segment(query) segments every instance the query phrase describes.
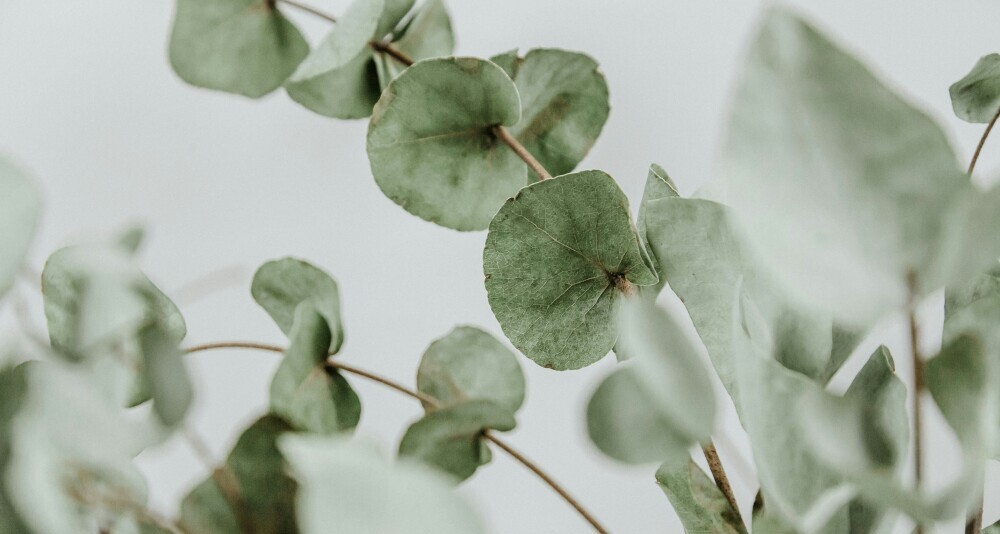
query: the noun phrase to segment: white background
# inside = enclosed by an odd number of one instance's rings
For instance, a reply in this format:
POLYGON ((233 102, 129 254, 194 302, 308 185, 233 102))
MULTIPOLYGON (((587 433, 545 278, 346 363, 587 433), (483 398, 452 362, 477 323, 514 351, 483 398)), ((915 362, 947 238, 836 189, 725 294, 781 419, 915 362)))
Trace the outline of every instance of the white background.
MULTIPOLYGON (((485 297, 480 260, 485 233, 457 233, 413 218, 382 195, 371 178, 364 149, 366 122, 333 121, 310 113, 279 92, 259 102, 188 87, 173 75, 165 55, 173 8, 171 0, 0 0, 0 149, 37 174, 47 197, 44 221, 30 261, 38 270, 48 252, 61 245, 114 232, 135 221, 150 228, 142 262, 153 280, 179 300, 189 324, 189 342, 241 339, 281 343, 284 337, 248 296, 252 269, 267 259, 290 254, 309 259, 334 274, 341 286, 347 338, 342 358, 411 384, 422 349, 457 324, 474 324, 500 334, 485 297), (188 282, 221 270, 207 285, 223 288, 196 302, 179 292, 188 282)), ((486 56, 516 47, 555 46, 588 52, 600 62, 611 87, 612 113, 601 137, 581 168, 600 168, 614 175, 636 205, 649 162, 662 163, 687 195, 709 178, 731 88, 762 3, 749 1, 450 0, 459 54, 486 56)), ((966 161, 983 128, 953 118, 946 89, 986 53, 999 51, 1000 3, 990 0, 828 0, 796 3, 819 24, 858 51, 891 82, 939 119, 966 161)), ((600 456, 586 438, 583 411, 589 393, 614 364, 611 357, 582 371, 557 373, 523 360, 530 391, 510 441, 544 466, 618 533, 683 532, 653 480, 654 466, 622 467, 600 456)), ((191 361, 199 395, 193 422, 221 458, 240 429, 262 412, 276 356, 234 351, 200 355, 191 361)), ((497 533, 566 533, 587 531, 580 519, 540 482, 499 453, 495 461, 462 487, 497 533)), ((151 481, 154 507, 171 513, 182 494, 206 474, 183 443, 177 440, 140 458, 151 481)), ((419 406, 396 393, 353 379, 365 405, 360 431, 393 448, 406 425, 420 414, 419 406)), ((743 499, 755 490, 728 442, 742 443, 731 415, 723 418, 722 450, 743 499)), ((905 337, 899 325, 888 320, 863 350, 886 340, 906 360, 905 337)), ((955 459, 931 447, 928 470, 945 477, 955 459)), ((1000 137, 989 144, 979 169, 988 177, 1000 161, 1000 137)), ((928 351, 935 347, 939 302, 930 302, 926 322, 928 351)), ((293 12, 315 41, 325 25, 293 12)), ((312 0, 317 6, 340 14, 347 0, 312 0)), ((1000 507, 988 506, 987 521, 1000 517, 1000 507)), ((999 500, 995 488, 986 499, 999 500)))

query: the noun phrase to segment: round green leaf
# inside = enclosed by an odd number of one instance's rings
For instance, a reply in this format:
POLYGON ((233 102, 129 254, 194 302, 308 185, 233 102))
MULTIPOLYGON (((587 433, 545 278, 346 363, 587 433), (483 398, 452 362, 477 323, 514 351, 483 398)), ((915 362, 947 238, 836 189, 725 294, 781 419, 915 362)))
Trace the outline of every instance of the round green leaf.
POLYGON ((283 332, 290 337, 294 324, 296 311, 303 302, 310 302, 326 321, 332 335, 328 352, 335 353, 340 349, 344 337, 341 321, 339 290, 335 281, 325 272, 307 262, 290 257, 266 262, 256 272, 251 285, 251 293, 256 302, 268 313, 283 332))
POLYGON ((499 67, 487 61, 471 58, 442 58, 422 61, 407 69, 389 84, 376 106, 368 129, 367 148, 373 174, 378 185, 389 198, 414 215, 447 227, 459 230, 484 230, 503 202, 527 183, 526 165, 507 147, 493 135, 493 126, 516 124, 520 115, 519 97, 513 83, 499 67))
POLYGON ((25 173, 0 156, 0 228, 4 228, 0 235, 0 298, 10 289, 16 278, 35 232, 41 204, 40 194, 31 180, 25 173))
POLYGON ((482 432, 486 429, 505 431, 513 429, 516 424, 512 413, 505 408, 488 401, 476 400, 433 411, 409 427, 400 444, 399 453, 401 457, 414 458, 454 476, 460 481, 470 477, 480 465, 484 465, 491 460, 491 454, 487 444, 482 440, 482 432))
POLYGON ((491 223, 484 251, 485 283, 491 307, 503 330, 514 346, 539 365, 559 370, 574 369, 586 366, 602 358, 616 343, 617 329, 613 315, 615 304, 622 296, 618 287, 625 281, 638 286, 655 284, 658 278, 646 261, 629 213, 627 198, 610 176, 600 171, 584 171, 533 184, 505 203, 491 223))
POLYGON ((436 399, 443 405, 455 405, 471 400, 489 400, 513 414, 517 412, 523 403, 525 392, 525 379, 515 354, 489 334, 477 328, 464 326, 455 328, 444 337, 433 342, 424 354, 417 372, 417 387, 419 391, 436 399))
POLYGON ((988 123, 1000 110, 1000 54, 992 53, 980 58, 971 71, 964 77, 952 85, 949 90, 955 114, 964 121, 976 123, 988 123))
POLYGON ((177 0, 177 8, 169 46, 170 60, 175 72, 188 83, 200 87, 239 94, 252 98, 259 98, 280 87, 310 51, 308 45, 295 26, 268 0, 177 0))
MULTIPOLYGON (((526 147, 551 174, 555 176, 571 172, 589 151, 599 135, 610 111, 608 88, 604 77, 595 61, 585 54, 557 49, 533 49, 522 59, 511 60, 509 53, 495 58, 514 81, 521 98, 522 110, 521 120, 509 130, 526 147)), ((532 181, 539 178, 532 173, 532 181)))

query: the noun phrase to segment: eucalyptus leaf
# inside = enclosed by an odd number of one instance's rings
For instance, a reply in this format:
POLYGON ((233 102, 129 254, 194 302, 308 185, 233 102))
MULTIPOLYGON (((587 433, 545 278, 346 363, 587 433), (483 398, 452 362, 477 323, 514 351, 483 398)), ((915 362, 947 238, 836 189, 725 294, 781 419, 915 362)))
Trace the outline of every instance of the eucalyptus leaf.
POLYGON ((972 276, 1000 256, 1000 236, 993 231, 1000 217, 1000 191, 980 192, 965 176, 945 135, 929 117, 896 95, 858 62, 801 19, 781 8, 771 8, 751 49, 742 81, 737 90, 721 159, 722 192, 745 223, 740 228, 764 268, 806 306, 831 312, 838 321, 866 327, 889 311, 902 308, 915 294, 920 297, 942 286, 972 276))
MULTIPOLYGON (((493 59, 514 81, 521 99, 521 119, 509 130, 541 164, 554 176, 571 172, 589 151, 599 135, 610 111, 607 83, 596 62, 586 54, 551 48, 531 49, 523 58, 510 59, 509 53, 493 59)), ((539 179, 531 173, 531 182, 539 179)))
POLYGON ((309 53, 309 46, 298 30, 277 8, 275 2, 268 0, 177 0, 175 15, 169 48, 170 61, 176 73, 189 84, 204 88, 234 93, 253 98, 259 98, 279 88, 309 53))
MULTIPOLYGON (((455 41, 449 14, 443 0, 426 0, 417 8, 415 13, 394 36, 393 46, 415 61, 451 55, 454 49, 455 41)), ((379 52, 374 54, 380 86, 382 90, 408 66, 395 57, 387 53, 379 52)))
POLYGON ((278 438, 293 428, 280 417, 269 415, 257 420, 243 432, 226 460, 224 470, 219 470, 192 490, 181 503, 180 524, 188 534, 244 534, 244 526, 251 527, 254 534, 294 534, 298 532, 295 519, 294 502, 298 485, 287 474, 287 467, 277 445, 278 438), (238 493, 240 513, 245 515, 244 524, 238 519, 218 480, 225 477, 238 493))
POLYGON ((971 71, 964 77, 952 85, 949 90, 955 114, 964 121, 975 123, 989 123, 1000 111, 1000 54, 994 53, 983 56, 979 59, 971 71))
POLYGON ((273 378, 270 389, 270 406, 272 411, 290 421, 297 429, 324 434, 350 430, 356 426, 360 418, 361 410, 360 400, 345 378, 334 368, 327 365, 328 351, 331 341, 331 332, 327 322, 310 302, 304 302, 298 306, 290 335, 290 344, 273 378))
POLYGON ((619 318, 620 344, 632 358, 609 376, 597 389, 588 404, 587 415, 588 429, 591 439, 603 452, 620 461, 636 463, 666 460, 673 463, 679 458, 686 458, 691 447, 708 440, 714 427, 716 411, 713 384, 697 349, 674 318, 661 309, 634 299, 622 305, 619 318))
POLYGON ((512 414, 516 413, 523 403, 525 394, 525 379, 515 354, 491 335, 477 328, 462 325, 454 329, 442 338, 433 342, 422 357, 417 373, 417 390, 438 400, 441 405, 450 406, 478 400, 490 401, 512 414))
POLYGON ((1000 521, 997 522, 983 529, 981 534, 1000 534, 1000 521))
POLYGON ((492 402, 483 400, 471 400, 463 403, 432 411, 408 428, 401 441, 399 448, 400 457, 416 459, 453 476, 459 481, 469 478, 479 467, 488 463, 492 457, 490 450, 481 434, 486 430, 510 431, 516 426, 512 411, 492 402))
POLYGON ((26 173, 0 155, 0 228, 4 229, 0 236, 0 299, 12 287, 19 272, 36 229, 41 203, 40 193, 26 173))
POLYGON ((615 305, 622 297, 622 287, 653 285, 659 280, 647 261, 630 217, 627 199, 611 177, 601 171, 582 171, 533 184, 505 203, 491 223, 485 246, 483 263, 489 302, 504 332, 516 348, 541 366, 561 370, 581 368, 603 358, 614 345, 618 336, 614 317, 615 305))
POLYGON ((486 228, 503 202, 527 183, 526 165, 493 134, 494 125, 514 125, 520 119, 520 101, 515 86, 502 70, 490 62, 473 58, 427 59, 407 69, 388 85, 373 112, 367 135, 367 150, 373 174, 378 185, 389 198, 414 215, 455 230, 480 230, 486 228))
POLYGON ((674 198, 680 196, 672 180, 663 168, 656 164, 651 164, 647 174, 647 178, 637 217, 637 231, 644 246, 644 250, 649 257, 649 262, 661 276, 656 284, 642 287, 641 291, 644 298, 651 300, 655 299, 667 282, 666 277, 662 275, 662 271, 654 251, 650 245, 647 233, 647 212, 654 201, 664 198, 674 198))
POLYGON ((143 359, 142 374, 153 402, 153 410, 160 422, 169 427, 180 424, 191 405, 194 394, 192 385, 183 361, 183 354, 171 333, 161 326, 152 325, 143 329, 139 334, 140 353, 143 359))
POLYGON ((331 338, 328 352, 335 353, 341 348, 344 336, 341 321, 339 290, 335 281, 325 272, 307 262, 293 258, 288 257, 270 261, 262 265, 255 274, 251 286, 251 293, 254 299, 270 316, 285 334, 291 336, 297 311, 301 304, 307 302, 324 318, 331 333, 331 338))
MULTIPOLYGON (((688 457, 679 460, 662 464, 656 473, 656 482, 667 497, 688 533, 747 534, 747 529, 740 519, 739 513, 733 510, 727 499, 708 476, 688 457)), ((768 532, 776 534, 769 530, 755 530, 755 532, 768 532)))
MULTIPOLYGON (((5 471, 11 458, 13 437, 11 428, 14 420, 24 405, 28 389, 28 379, 27 374, 29 365, 21 365, 14 367, 0 367, 0 482, 5 481, 5 471)), ((15 508, 14 497, 10 495, 6 484, 0 483, 0 532, 9 533, 31 532, 15 508)))
POLYGON ((333 524, 342 532, 393 532, 448 534, 481 534, 485 532, 481 522, 468 504, 451 490, 452 483, 447 477, 421 465, 404 462, 389 465, 376 451, 360 443, 351 443, 339 438, 288 435, 279 440, 279 447, 289 462, 300 487, 296 500, 297 522, 302 534, 327 534, 333 524))

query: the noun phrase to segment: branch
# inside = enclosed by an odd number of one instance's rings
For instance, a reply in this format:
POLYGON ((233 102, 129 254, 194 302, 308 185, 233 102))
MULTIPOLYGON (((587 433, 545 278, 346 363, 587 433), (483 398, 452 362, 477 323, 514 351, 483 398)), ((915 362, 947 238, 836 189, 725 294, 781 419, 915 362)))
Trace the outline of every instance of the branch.
POLYGON ((734 493, 715 447, 714 442, 709 441, 709 443, 702 446, 702 449, 717 488, 722 492, 739 521, 743 524, 743 520, 734 493))
MULTIPOLYGON (((486 430, 483 434, 484 438, 493 443, 535 474, 541 479, 571 506, 600 534, 608 534, 607 530, 597 521, 591 513, 550 476, 539 467, 505 442, 486 430)), ((347 373, 356 375, 386 386, 403 394, 420 401, 427 406, 434 407, 440 406, 440 402, 435 398, 418 391, 412 390, 401 384, 390 379, 362 369, 328 358, 325 364, 327 368, 334 368, 347 373)), ((231 341, 202 344, 190 347, 185 350, 186 354, 222 349, 250 349, 283 354, 285 349, 279 346, 253 342, 231 341)))
MULTIPOLYGON (((913 373, 912 403, 914 418, 913 432, 914 436, 914 474, 915 486, 919 490, 922 481, 923 463, 922 444, 923 443, 921 397, 925 386, 924 379, 923 359, 919 346, 919 327, 916 317, 917 282, 915 273, 911 271, 907 276, 907 282, 909 290, 908 317, 913 373)), ((923 525, 918 523, 915 530, 915 534, 924 534, 923 525)))
POLYGON ((984 145, 994 126, 1000 117, 1000 109, 999 107, 996 113, 987 125, 987 126, 976 148, 967 171, 968 175, 972 175, 984 145))

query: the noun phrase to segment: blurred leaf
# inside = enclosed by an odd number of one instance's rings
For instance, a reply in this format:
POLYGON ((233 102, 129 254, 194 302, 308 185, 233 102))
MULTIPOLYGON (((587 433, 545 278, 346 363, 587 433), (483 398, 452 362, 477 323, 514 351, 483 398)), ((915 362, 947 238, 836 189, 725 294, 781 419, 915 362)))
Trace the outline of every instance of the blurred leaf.
POLYGON ((962 120, 974 123, 989 123, 1000 109, 1000 54, 993 53, 981 57, 971 71, 964 77, 949 87, 954 113, 962 120))
POLYGON ((341 321, 339 290, 335 281, 324 271, 302 260, 288 257, 267 262, 258 269, 252 281, 251 292, 254 299, 270 316, 284 333, 290 337, 294 326, 294 321, 300 304, 308 301, 325 320, 331 334, 330 344, 327 351, 331 353, 339 352, 344 336, 341 321))
POLYGON ((290 344, 273 378, 270 389, 270 407, 274 413, 284 417, 298 429, 318 433, 333 433, 353 429, 360 419, 361 407, 359 398, 345 378, 333 368, 326 365, 331 339, 330 329, 311 302, 304 302, 297 307, 290 338, 290 344))
MULTIPOLYGON (((739 514, 733 510, 726 498, 709 477, 689 458, 682 458, 676 461, 663 463, 656 473, 656 481, 660 488, 669 499, 674 510, 688 533, 746 534, 747 530, 739 518, 739 514)), ((764 532, 778 534, 769 530, 755 530, 755 532, 764 532)))
MULTIPOLYGON (((414 15, 399 31, 392 42, 394 46, 415 61, 437 57, 449 56, 453 52, 455 41, 449 14, 443 0, 425 0, 417 9, 414 15)), ((393 79, 408 66, 388 54, 375 52, 375 59, 381 90, 393 79)))
POLYGON ((1000 521, 983 529, 981 534, 1000 534, 1000 521))
POLYGON ((245 534, 217 478, 222 477, 236 489, 241 512, 255 534, 295 534, 298 530, 295 520, 294 502, 298 486, 287 474, 287 467, 277 445, 278 437, 292 430, 291 426, 279 417, 269 414, 259 419, 244 431, 226 460, 226 469, 203 481, 186 496, 181 504, 180 523, 188 534, 245 534))
POLYGON ((453 476, 459 481, 469 478, 479 467, 488 463, 492 456, 489 448, 482 438, 483 431, 487 429, 502 431, 512 430, 516 424, 512 413, 506 408, 486 400, 471 400, 463 403, 432 411, 410 426, 401 440, 399 451, 400 457, 416 459, 453 476))
POLYGON ((960 168, 950 144, 936 123, 885 87, 864 66, 796 16, 783 9, 771 9, 751 49, 745 73, 733 105, 719 175, 723 177, 722 192, 747 224, 741 228, 763 268, 807 306, 831 312, 839 321, 865 327, 891 310, 901 309, 911 298, 907 277, 912 274, 920 297, 946 284, 972 276, 1000 256, 1000 235, 993 231, 1000 222, 1000 187, 984 193, 973 186, 960 168))
POLYGON ((266 0, 177 0, 176 11, 169 47, 171 64, 178 75, 189 84, 205 88, 239 94, 252 98, 259 98, 279 88, 309 53, 309 46, 295 26, 285 18, 279 10, 266 0))
POLYGON ((41 205, 40 193, 30 178, 20 169, 0 156, 0 228, 4 228, 0 235, 0 299, 12 287, 22 267, 24 259, 35 233, 41 205))
POLYGON ((142 373, 153 403, 153 411, 165 426, 170 427, 181 423, 192 402, 194 393, 183 359, 183 354, 178 345, 178 341, 161 326, 155 324, 145 328, 139 333, 141 353, 143 360, 142 373))
MULTIPOLYGON (((502 55, 493 62, 517 67, 504 69, 514 81, 521 99, 521 119, 510 128, 511 132, 554 177, 571 172, 589 151, 599 135, 609 114, 609 98, 607 84, 595 61, 587 55, 553 48, 540 48, 529 51, 524 58, 511 62, 509 55, 502 55)), ((531 173, 531 182, 539 178, 531 173)))
POLYGON ((599 360, 613 347, 618 335, 613 315, 616 302, 622 297, 616 283, 625 281, 638 286, 656 284, 657 276, 648 264, 629 214, 627 198, 612 178, 601 171, 583 171, 533 184, 505 203, 491 223, 485 246, 483 263, 490 306, 510 341, 527 356, 541 366, 561 370, 581 368, 599 360))
POLYGON ((287 435, 280 440, 279 446, 291 465, 300 488, 296 501, 298 524, 303 534, 327 534, 333 524, 341 532, 361 532, 457 534, 480 534, 485 531, 470 506, 452 491, 450 480, 426 467, 402 462, 390 465, 374 451, 362 444, 347 442, 342 439, 287 435))
POLYGON ((487 61, 471 58, 447 58, 425 60, 407 69, 387 87, 374 110, 368 131, 367 148, 373 174, 378 185, 389 198, 414 215, 455 230, 484 230, 504 201, 527 183, 526 167, 516 154, 494 136, 493 126, 515 124, 520 116, 520 102, 515 86, 499 67, 487 61))
POLYGON ((666 461, 673 463, 687 457, 691 447, 709 439, 715 424, 715 402, 713 384, 696 347, 673 318, 660 308, 633 299, 622 304, 619 319, 620 343, 632 359, 614 372, 597 388, 588 405, 587 414, 588 430, 592 441, 605 453, 618 460, 631 463, 666 461))
MULTIPOLYGON (((0 367, 0 476, 5 477, 6 469, 12 453, 13 436, 12 431, 13 421, 24 405, 27 396, 28 384, 27 374, 29 365, 20 365, 16 367, 0 367)), ((0 532, 14 534, 30 532, 27 526, 16 509, 13 497, 8 495, 8 489, 5 484, 0 484, 0 532)))
POLYGON ((511 414, 516 413, 523 403, 525 392, 525 379, 515 354, 485 331, 473 327, 463 326, 454 329, 444 337, 434 341, 423 355, 417 373, 417 390, 434 398, 444 406, 458 405, 471 400, 481 400, 490 401, 505 409, 511 414))

